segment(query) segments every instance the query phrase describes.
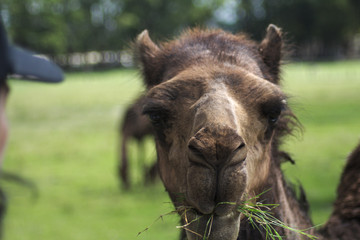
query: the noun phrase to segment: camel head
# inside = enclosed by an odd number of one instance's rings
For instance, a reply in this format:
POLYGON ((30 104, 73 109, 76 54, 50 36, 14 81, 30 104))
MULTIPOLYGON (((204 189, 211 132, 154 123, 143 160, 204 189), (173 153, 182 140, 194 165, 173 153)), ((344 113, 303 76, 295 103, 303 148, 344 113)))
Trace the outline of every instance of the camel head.
POLYGON ((287 113, 286 98, 279 86, 279 66, 281 58, 282 39, 280 29, 270 24, 264 38, 260 44, 250 40, 244 35, 235 35, 219 30, 188 30, 177 39, 166 43, 156 44, 150 39, 147 30, 140 34, 135 45, 147 90, 146 100, 142 112, 149 117, 155 131, 158 161, 161 178, 173 202, 186 226, 188 239, 201 239, 199 235, 209 234, 209 239, 222 239, 235 240, 238 236, 241 216, 235 205, 258 193, 267 180, 273 159, 272 154, 275 143, 284 126, 287 113), (211 232, 207 233, 211 221, 211 232))

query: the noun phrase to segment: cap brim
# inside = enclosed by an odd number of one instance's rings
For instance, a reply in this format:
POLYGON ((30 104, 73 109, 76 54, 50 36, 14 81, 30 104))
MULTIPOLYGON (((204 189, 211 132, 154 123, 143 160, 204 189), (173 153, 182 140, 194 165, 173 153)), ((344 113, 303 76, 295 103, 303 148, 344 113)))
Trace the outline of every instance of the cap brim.
POLYGON ((42 57, 38 56, 31 52, 12 45, 8 45, 8 51, 11 69, 11 74, 15 75, 23 79, 35 81, 54 83, 61 82, 64 78, 62 70, 58 66, 52 62, 42 57))

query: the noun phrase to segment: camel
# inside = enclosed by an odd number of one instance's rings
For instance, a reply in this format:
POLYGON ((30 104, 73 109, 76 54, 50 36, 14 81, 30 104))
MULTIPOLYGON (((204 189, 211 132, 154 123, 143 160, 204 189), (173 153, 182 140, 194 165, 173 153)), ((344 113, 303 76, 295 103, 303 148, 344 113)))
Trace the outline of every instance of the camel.
MULTIPOLYGON (((289 135, 300 124, 287 103, 287 97, 280 87, 280 69, 283 52, 282 30, 271 23, 267 28, 265 38, 259 44, 243 34, 232 34, 222 30, 190 29, 174 40, 157 44, 152 41, 147 30, 143 31, 137 38, 135 45, 135 55, 140 65, 147 91, 143 106, 143 114, 148 116, 154 130, 159 171, 161 179, 181 219, 183 228, 182 239, 195 240, 199 239, 218 240, 254 240, 269 239, 266 231, 257 224, 251 223, 247 217, 237 209, 246 201, 260 202, 264 204, 277 204, 277 207, 267 209, 275 217, 291 228, 299 229, 320 239, 357 239, 359 235, 360 204, 359 181, 354 184, 349 178, 359 180, 359 171, 352 171, 353 167, 346 168, 342 181, 344 185, 339 187, 339 195, 333 215, 323 229, 315 229, 308 214, 308 205, 304 192, 300 189, 301 194, 297 197, 293 188, 285 180, 280 166, 282 162, 291 160, 290 155, 279 150, 284 135, 289 135), (346 237, 342 238, 337 235, 339 231, 346 232, 346 237), (347 171, 353 172, 348 176, 347 171)), ((305 235, 287 228, 274 226, 279 235, 291 240, 308 239, 305 235)), ((349 158, 349 164, 360 165, 360 158, 358 152, 349 158)))
MULTIPOLYGON (((128 153, 127 149, 129 140, 132 138, 136 140, 140 147, 142 146, 145 136, 153 136, 152 127, 148 118, 142 115, 142 107, 144 103, 144 96, 140 96, 140 97, 136 99, 134 103, 126 110, 123 121, 120 124, 119 133, 120 147, 119 151, 118 174, 119 178, 123 185, 124 189, 129 189, 131 184, 130 181, 128 165, 128 153)), ((157 173, 157 167, 156 163, 147 169, 142 162, 141 167, 145 167, 145 182, 152 182, 155 180, 157 173)), ((139 152, 145 152, 141 148, 139 152)), ((142 160, 139 156, 138 161, 142 160)))

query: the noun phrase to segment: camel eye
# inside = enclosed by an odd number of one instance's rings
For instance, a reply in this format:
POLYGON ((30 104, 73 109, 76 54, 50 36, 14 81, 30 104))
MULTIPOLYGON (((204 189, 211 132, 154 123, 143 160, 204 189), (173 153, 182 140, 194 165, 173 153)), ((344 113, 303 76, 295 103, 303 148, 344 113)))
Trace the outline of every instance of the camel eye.
POLYGON ((274 125, 278 120, 281 113, 281 110, 278 110, 270 112, 268 116, 268 120, 269 124, 274 125))
POLYGON ((156 112, 151 112, 153 113, 148 113, 148 116, 151 122, 151 123, 156 124, 160 123, 161 121, 161 114, 156 112))
POLYGON ((273 132, 277 127, 277 123, 280 117, 282 110, 281 108, 273 108, 273 109, 265 113, 267 114, 265 115, 268 123, 267 125, 267 129, 266 130, 265 135, 267 139, 271 139, 270 138, 273 132))
POLYGON ((266 102, 261 105, 261 107, 263 115, 267 120, 270 128, 273 129, 278 121, 283 110, 286 109, 286 101, 284 100, 277 99, 273 99, 271 100, 266 102))
POLYGON ((281 114, 282 110, 282 106, 277 104, 276 105, 268 106, 263 110, 264 117, 267 119, 268 123, 270 126, 271 127, 275 126, 281 114))
POLYGON ((145 106, 143 110, 143 114, 148 116, 149 119, 152 124, 156 127, 160 127, 165 124, 167 119, 168 113, 168 111, 161 106, 157 105, 150 104, 146 106, 145 106))

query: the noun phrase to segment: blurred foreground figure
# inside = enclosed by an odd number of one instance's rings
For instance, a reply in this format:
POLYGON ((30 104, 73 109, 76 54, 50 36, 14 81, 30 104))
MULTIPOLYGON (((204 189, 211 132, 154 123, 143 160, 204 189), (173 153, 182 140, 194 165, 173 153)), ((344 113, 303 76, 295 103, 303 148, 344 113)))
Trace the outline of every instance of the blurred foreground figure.
MULTIPOLYGON (((8 132, 8 127, 5 112, 6 99, 7 99, 9 88, 6 81, 8 76, 11 75, 12 77, 27 80, 54 83, 61 82, 63 79, 63 74, 61 69, 53 63, 43 58, 37 56, 33 53, 19 48, 9 43, 4 26, 0 17, 0 171, 2 164, 2 158, 4 154, 8 132)), ((0 239, 2 235, 2 223, 6 207, 6 200, 4 194, 0 187, 0 239)))

